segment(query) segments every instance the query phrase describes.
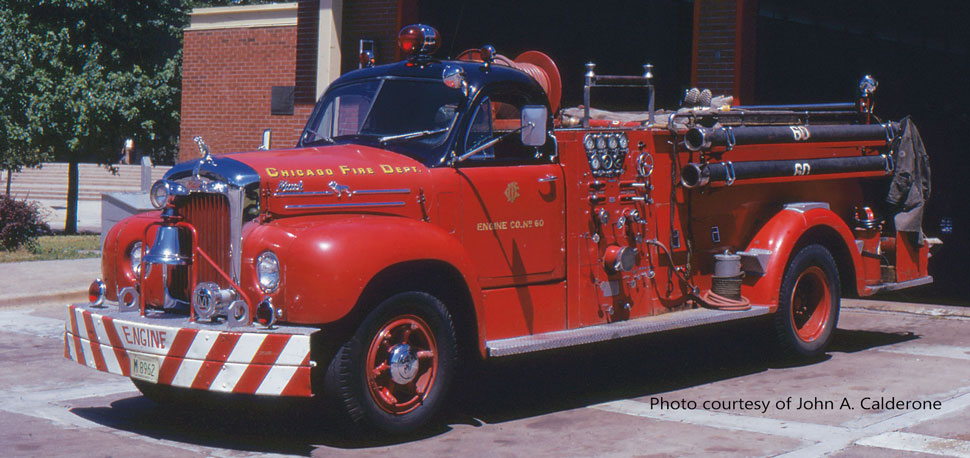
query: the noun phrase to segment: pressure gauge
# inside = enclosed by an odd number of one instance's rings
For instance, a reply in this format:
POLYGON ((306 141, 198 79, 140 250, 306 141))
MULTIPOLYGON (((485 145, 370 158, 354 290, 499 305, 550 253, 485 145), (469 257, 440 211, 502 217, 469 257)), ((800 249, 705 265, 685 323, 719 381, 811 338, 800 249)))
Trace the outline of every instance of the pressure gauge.
POLYGON ((613 168, 613 165, 614 161, 612 155, 608 154, 604 154, 600 156, 601 165, 602 163, 602 168, 607 170, 613 168))
POLYGON ((623 149, 627 149, 629 142, 628 138, 626 134, 621 133, 618 141, 619 143, 619 147, 623 149))
POLYGON ((617 149, 619 146, 619 141, 617 135, 610 135, 607 140, 608 146, 611 149, 617 149))
POLYGON ((600 135, 596 137, 596 145, 598 149, 606 149, 607 145, 607 141, 605 137, 606 136, 600 135))
POLYGON ((584 139, 584 146, 587 151, 587 152, 591 151, 595 149, 596 143, 594 138, 592 134, 587 134, 584 139))
POLYGON ((601 161, 599 157, 599 156, 594 154, 589 158, 591 168, 593 171, 597 171, 601 169, 602 165, 601 161))

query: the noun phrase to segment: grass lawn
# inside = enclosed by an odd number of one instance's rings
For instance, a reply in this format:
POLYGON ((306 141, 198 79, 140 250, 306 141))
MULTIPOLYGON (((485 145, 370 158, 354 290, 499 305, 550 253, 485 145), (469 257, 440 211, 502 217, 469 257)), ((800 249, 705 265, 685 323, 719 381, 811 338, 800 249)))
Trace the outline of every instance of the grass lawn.
POLYGON ((32 251, 26 248, 21 248, 16 251, 0 251, 0 262, 15 262, 45 260, 91 258, 100 257, 100 235, 95 234, 91 235, 64 235, 42 236, 38 238, 36 250, 32 251))

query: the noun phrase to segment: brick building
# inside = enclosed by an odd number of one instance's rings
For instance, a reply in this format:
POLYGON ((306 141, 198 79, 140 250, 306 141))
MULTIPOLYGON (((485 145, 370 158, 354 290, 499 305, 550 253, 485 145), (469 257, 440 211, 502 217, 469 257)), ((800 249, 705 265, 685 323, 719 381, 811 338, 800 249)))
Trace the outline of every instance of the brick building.
MULTIPOLYGON (((342 73, 357 68, 361 39, 372 45, 379 64, 397 60, 396 35, 402 26, 419 21, 439 27, 445 43, 441 53, 447 56, 489 42, 512 57, 527 49, 541 49, 560 59, 565 87, 572 90, 581 76, 583 58, 604 62, 603 71, 636 73, 652 52, 644 52, 626 68, 610 68, 611 55, 598 53, 599 41, 574 42, 554 39, 559 34, 549 26, 567 25, 564 17, 554 23, 541 19, 542 11, 560 9, 557 1, 523 7, 531 12, 509 16, 510 8, 523 8, 520 4, 503 2, 460 3, 437 0, 305 0, 297 2, 247 6, 204 8, 194 11, 184 35, 182 119, 179 161, 195 158, 200 154, 191 138, 201 134, 213 152, 251 150, 259 146, 264 128, 273 130, 273 148, 294 144, 316 98, 324 91, 328 83, 342 73), (573 54, 569 48, 579 46, 592 52, 573 54), (516 33, 503 33, 502 28, 520 28, 516 33)), ((668 62, 660 83, 676 81, 686 74, 689 60, 691 3, 680 0, 658 0, 638 9, 648 16, 653 42, 669 54, 659 60, 668 62), (663 30, 672 22, 679 25, 676 39, 668 39, 663 30)), ((632 42, 639 32, 631 26, 624 42, 632 42)), ((565 98, 575 104, 576 95, 570 94, 565 98)), ((608 49, 624 54, 625 50, 612 47, 608 49)), ((579 27, 594 27, 594 21, 579 27)))

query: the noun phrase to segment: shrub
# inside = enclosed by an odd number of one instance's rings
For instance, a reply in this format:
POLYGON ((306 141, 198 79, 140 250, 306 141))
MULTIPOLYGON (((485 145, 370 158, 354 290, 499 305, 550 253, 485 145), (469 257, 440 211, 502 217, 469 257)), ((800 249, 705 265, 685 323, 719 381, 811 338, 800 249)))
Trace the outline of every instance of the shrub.
POLYGON ((32 250, 36 248, 37 237, 41 235, 50 234, 51 230, 47 223, 43 221, 41 212, 36 202, 28 202, 24 200, 16 200, 6 196, 0 196, 0 249, 12 251, 24 246, 32 250))

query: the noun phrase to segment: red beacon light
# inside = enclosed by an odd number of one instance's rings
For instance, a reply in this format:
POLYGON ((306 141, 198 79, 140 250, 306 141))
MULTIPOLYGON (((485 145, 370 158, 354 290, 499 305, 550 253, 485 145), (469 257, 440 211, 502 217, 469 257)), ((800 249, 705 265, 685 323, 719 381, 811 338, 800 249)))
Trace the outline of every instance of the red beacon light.
POLYGON ((439 35, 436 29, 427 25, 419 24, 415 24, 404 27, 398 34, 398 42, 399 48, 404 55, 409 59, 420 56, 428 57, 436 51, 440 45, 439 35))

